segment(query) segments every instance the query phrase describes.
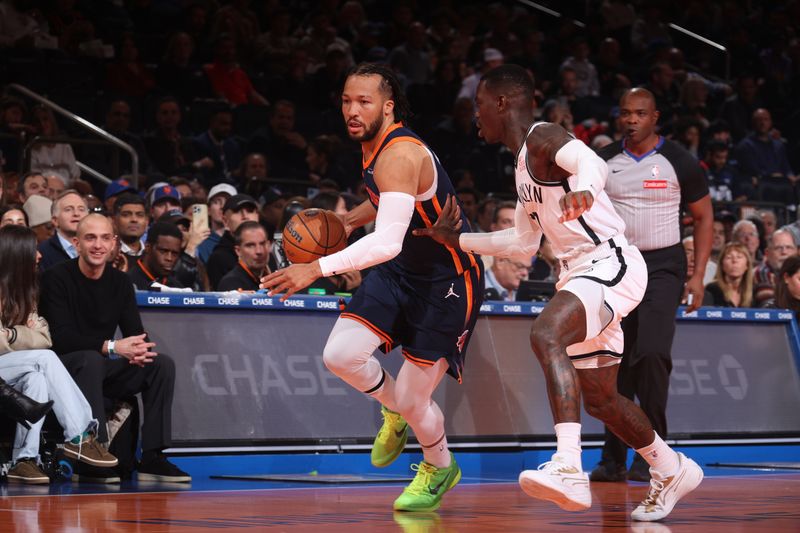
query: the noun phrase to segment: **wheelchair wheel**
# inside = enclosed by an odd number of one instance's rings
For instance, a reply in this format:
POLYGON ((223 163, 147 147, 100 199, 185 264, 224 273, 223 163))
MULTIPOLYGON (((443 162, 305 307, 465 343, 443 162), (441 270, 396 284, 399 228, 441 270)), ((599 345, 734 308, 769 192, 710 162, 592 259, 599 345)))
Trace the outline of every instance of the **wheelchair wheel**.
POLYGON ((59 476, 66 479, 71 479, 73 474, 73 468, 70 462, 64 459, 58 461, 56 473, 59 476))

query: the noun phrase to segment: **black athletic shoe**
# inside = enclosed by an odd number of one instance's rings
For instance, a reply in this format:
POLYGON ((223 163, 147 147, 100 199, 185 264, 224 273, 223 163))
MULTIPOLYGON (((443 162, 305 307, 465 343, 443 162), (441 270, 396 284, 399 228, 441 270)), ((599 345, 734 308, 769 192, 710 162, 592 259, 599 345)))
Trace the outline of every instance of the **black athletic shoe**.
POLYGON ((591 473, 589 477, 590 481, 601 482, 621 482, 626 480, 626 476, 627 470, 625 466, 614 463, 599 462, 597 466, 591 473))
POLYGON ((637 454, 636 454, 632 464, 627 473, 627 479, 631 481, 644 482, 650 482, 651 476, 648 464, 637 454))
POLYGON ((137 476, 138 481, 162 482, 181 483, 191 483, 191 476, 181 470, 176 466, 167 460, 166 456, 158 453, 155 458, 139 466, 137 476))
POLYGON ((97 467, 81 462, 73 461, 74 469, 72 477, 72 481, 76 482, 87 483, 114 484, 118 484, 122 481, 114 469, 106 467, 97 467))

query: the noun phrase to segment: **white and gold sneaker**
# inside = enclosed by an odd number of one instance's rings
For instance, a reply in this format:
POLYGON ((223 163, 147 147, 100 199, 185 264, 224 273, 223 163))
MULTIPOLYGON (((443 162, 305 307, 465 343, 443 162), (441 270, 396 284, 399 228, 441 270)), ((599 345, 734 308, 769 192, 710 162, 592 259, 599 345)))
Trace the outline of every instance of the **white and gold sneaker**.
POLYGON ((658 471, 650 470, 652 476, 649 489, 646 497, 634 510, 631 514, 632 519, 638 521, 656 521, 665 518, 672 510, 678 501, 697 487, 702 480, 704 475, 702 469, 693 460, 678 451, 679 461, 679 469, 673 476, 667 477, 660 476, 658 471))
POLYGON ((588 475, 581 470, 565 462, 561 456, 553 455, 552 460, 539 466, 537 470, 527 470, 522 472, 519 477, 519 483, 524 492, 534 498, 546 500, 556 503, 560 508, 569 511, 583 511, 591 508, 591 494, 588 475))

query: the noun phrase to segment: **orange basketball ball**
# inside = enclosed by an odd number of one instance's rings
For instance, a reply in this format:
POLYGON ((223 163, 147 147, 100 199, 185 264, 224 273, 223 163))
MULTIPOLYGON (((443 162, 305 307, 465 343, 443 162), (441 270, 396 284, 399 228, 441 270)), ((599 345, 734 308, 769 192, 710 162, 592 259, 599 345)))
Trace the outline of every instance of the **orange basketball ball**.
POLYGON ((293 263, 310 263, 319 258, 339 251, 346 247, 347 243, 346 235, 344 226, 337 215, 333 211, 318 209, 306 209, 293 216, 287 223, 283 231, 283 244, 284 252, 288 260, 293 263))

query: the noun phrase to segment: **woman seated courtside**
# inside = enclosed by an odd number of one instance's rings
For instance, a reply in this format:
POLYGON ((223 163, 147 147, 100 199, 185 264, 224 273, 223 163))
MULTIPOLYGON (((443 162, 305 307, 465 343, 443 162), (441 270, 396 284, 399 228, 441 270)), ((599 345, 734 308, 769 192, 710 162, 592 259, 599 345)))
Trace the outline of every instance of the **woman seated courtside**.
MULTIPOLYGON (((95 466, 108 467, 117 465, 117 459, 97 443, 94 436, 98 423, 92 416, 89 404, 55 353, 50 350, 51 338, 47 322, 37 314, 38 290, 36 268, 38 256, 35 233, 27 227, 10 225, 0 228, 0 379, 18 391, 38 402, 52 401, 52 410, 64 430, 64 455, 95 466)), ((48 483, 49 479, 39 466, 40 434, 44 419, 40 418, 36 423, 17 425, 12 457, 14 463, 8 474, 8 481, 37 484, 48 483)))
POLYGON ((798 319, 800 319, 800 285, 800 256, 795 255, 787 258, 784 262, 776 278, 775 302, 769 307, 776 307, 782 309, 788 309, 793 311, 798 319))
POLYGON ((719 266, 714 281, 706 285, 703 306, 728 307, 748 307, 752 306, 753 284, 753 276, 751 255, 743 244, 736 242, 729 242, 722 250, 719 257, 719 266))

